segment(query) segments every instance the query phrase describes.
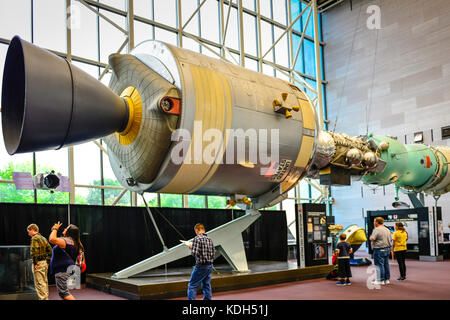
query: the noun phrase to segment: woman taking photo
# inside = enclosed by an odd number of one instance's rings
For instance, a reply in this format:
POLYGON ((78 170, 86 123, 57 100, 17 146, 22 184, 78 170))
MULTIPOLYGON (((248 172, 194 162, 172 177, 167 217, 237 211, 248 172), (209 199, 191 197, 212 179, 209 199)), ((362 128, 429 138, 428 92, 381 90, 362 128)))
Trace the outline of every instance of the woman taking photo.
POLYGON ((406 266, 405 262, 407 246, 406 244, 408 237, 408 235, 402 223, 398 221, 395 225, 395 231, 392 238, 393 242, 393 248, 396 259, 398 263, 400 272, 400 277, 396 280, 402 281, 406 279, 406 266))
POLYGON ((69 225, 62 233, 63 237, 57 237, 57 233, 62 224, 59 222, 53 225, 49 240, 49 242, 54 245, 52 257, 50 265, 52 272, 55 276, 55 281, 58 294, 63 300, 76 300, 69 292, 67 282, 71 275, 73 274, 67 269, 74 264, 80 252, 84 252, 84 248, 80 240, 80 230, 74 225, 69 225))

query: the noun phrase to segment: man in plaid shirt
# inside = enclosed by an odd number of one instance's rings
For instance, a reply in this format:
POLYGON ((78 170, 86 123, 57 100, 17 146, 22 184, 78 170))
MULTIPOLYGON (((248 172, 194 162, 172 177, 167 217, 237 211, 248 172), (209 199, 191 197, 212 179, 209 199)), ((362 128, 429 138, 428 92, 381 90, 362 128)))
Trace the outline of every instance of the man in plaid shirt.
POLYGON ((197 236, 193 240, 191 248, 191 254, 195 257, 196 263, 193 270, 188 287, 188 300, 195 300, 198 286, 201 284, 204 295, 204 300, 212 300, 211 281, 211 275, 215 251, 214 245, 212 241, 205 232, 205 228, 203 224, 198 223, 193 227, 197 236))
POLYGON ((31 248, 30 252, 33 264, 33 271, 35 287, 40 300, 48 300, 49 293, 48 288, 48 279, 47 274, 49 263, 51 259, 52 255, 52 249, 46 238, 40 235, 38 226, 36 224, 32 224, 27 227, 28 234, 31 238, 31 248))

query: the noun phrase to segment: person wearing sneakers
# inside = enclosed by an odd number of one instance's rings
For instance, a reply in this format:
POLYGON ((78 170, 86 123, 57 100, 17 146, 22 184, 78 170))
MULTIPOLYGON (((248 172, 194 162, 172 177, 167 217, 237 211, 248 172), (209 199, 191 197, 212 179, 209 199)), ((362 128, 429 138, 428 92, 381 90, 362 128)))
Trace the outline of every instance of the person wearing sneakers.
POLYGON ((338 259, 338 273, 339 281, 335 284, 340 286, 345 285, 351 285, 350 279, 348 278, 352 277, 350 266, 350 255, 352 251, 351 245, 346 241, 346 234, 342 233, 339 237, 340 241, 336 247, 336 252, 338 259))
POLYGON ((377 279, 373 284, 378 285, 384 285, 390 283, 390 278, 389 257, 391 250, 391 244, 392 236, 390 230, 384 226, 384 220, 381 216, 374 219, 374 224, 375 228, 372 233, 369 239, 372 243, 374 264, 376 269, 377 279))
POLYGON ((191 250, 191 254, 195 257, 196 263, 192 272, 190 280, 188 284, 188 290, 187 292, 188 300, 196 300, 197 289, 201 284, 204 295, 204 300, 212 300, 211 275, 215 253, 215 247, 212 240, 206 233, 204 225, 198 222, 194 227, 196 235, 192 242, 189 246, 191 250))
POLYGON ((399 266, 400 276, 397 280, 402 281, 406 280, 406 266, 405 261, 407 246, 408 233, 406 231, 403 224, 400 222, 395 223, 395 231, 392 238, 393 242, 393 248, 395 256, 399 266))

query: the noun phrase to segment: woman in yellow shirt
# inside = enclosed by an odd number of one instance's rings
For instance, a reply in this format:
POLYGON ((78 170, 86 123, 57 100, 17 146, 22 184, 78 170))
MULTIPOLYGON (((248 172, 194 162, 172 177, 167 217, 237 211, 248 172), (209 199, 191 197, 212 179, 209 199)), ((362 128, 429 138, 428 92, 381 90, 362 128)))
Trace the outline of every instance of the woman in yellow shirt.
POLYGON ((393 242, 393 248, 396 259, 398 263, 400 272, 400 277, 396 280, 402 281, 406 279, 406 266, 405 262, 407 246, 406 244, 408 237, 408 235, 402 223, 398 221, 395 225, 395 231, 392 238, 393 242))

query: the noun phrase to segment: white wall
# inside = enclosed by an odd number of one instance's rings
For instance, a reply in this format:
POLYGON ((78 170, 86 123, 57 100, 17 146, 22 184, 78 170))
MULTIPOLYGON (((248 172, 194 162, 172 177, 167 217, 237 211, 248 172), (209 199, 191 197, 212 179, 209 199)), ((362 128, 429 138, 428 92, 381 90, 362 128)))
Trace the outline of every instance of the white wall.
MULTIPOLYGON (((325 12, 323 16, 323 30, 324 40, 327 44, 325 48, 325 77, 328 82, 326 94, 328 113, 328 118, 331 122, 329 129, 353 135, 370 133, 397 136, 400 142, 412 143, 413 132, 424 131, 426 144, 437 145, 450 145, 450 140, 441 140, 441 127, 450 125, 450 0, 384 0, 362 0, 353 2, 351 11, 350 1, 346 1, 325 12), (372 30, 367 27, 367 21, 373 12, 367 13, 368 5, 376 5, 380 7, 381 28, 372 30), (430 136, 433 129, 433 142, 430 136)), ((392 209, 391 205, 394 200, 394 186, 380 187, 373 190, 359 182, 355 181, 351 187, 332 187, 332 194, 336 201, 332 209, 338 223, 345 226, 355 223, 364 226, 363 216, 367 210, 392 209)), ((443 211, 445 232, 450 232, 450 193, 442 196, 438 203, 443 211)), ((433 197, 426 197, 426 206, 434 205, 433 197)), ((410 203, 407 195, 401 194, 399 200, 410 203)))

